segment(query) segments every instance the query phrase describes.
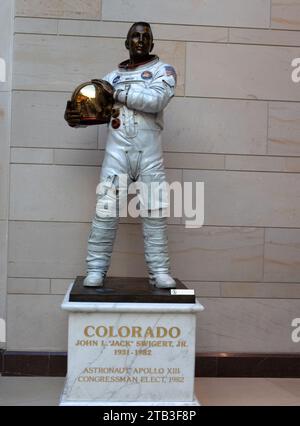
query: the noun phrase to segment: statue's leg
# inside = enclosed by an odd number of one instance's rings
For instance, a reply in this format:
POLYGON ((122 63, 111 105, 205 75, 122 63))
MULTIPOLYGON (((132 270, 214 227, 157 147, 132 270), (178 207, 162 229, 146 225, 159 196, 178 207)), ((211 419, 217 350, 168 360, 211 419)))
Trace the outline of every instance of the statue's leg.
POLYGON ((161 136, 160 131, 156 130, 153 131, 140 129, 133 141, 133 145, 134 149, 127 152, 128 166, 132 179, 138 187, 138 195, 140 207, 140 214, 143 226, 145 259, 149 269, 150 283, 160 288, 176 288, 175 280, 170 275, 166 217, 168 213, 168 188, 166 184, 166 179, 162 155, 161 140, 161 136))
POLYGON ((150 283, 159 288, 176 288, 176 283, 170 274, 170 262, 168 250, 167 225, 167 214, 169 204, 165 173, 161 167, 157 172, 153 172, 148 174, 142 174, 140 179, 142 187, 140 193, 141 216, 143 227, 145 258, 149 270, 150 283))
POLYGON ((160 288, 176 288, 176 281, 170 276, 170 262, 168 250, 167 225, 167 217, 149 217, 142 217, 144 241, 145 259, 148 267, 150 282, 153 285, 160 288))
POLYGON ((99 287, 103 286, 104 279, 109 268, 119 220, 118 197, 118 188, 116 184, 117 176, 114 174, 103 179, 100 183, 100 187, 97 198, 96 214, 93 220, 91 230, 88 241, 88 247, 87 266, 88 274, 84 281, 84 286, 91 287, 99 287))

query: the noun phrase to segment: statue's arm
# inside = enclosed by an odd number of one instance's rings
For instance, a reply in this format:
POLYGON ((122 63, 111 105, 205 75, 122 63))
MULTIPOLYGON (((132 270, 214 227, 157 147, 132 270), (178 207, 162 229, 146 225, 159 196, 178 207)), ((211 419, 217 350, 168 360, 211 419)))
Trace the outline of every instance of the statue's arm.
POLYGON ((130 87, 126 90, 117 90, 114 95, 115 99, 127 105, 128 108, 149 113, 158 113, 164 109, 175 94, 176 82, 176 73, 173 67, 166 65, 160 68, 156 74, 156 76, 148 87, 137 87, 139 86, 130 87))

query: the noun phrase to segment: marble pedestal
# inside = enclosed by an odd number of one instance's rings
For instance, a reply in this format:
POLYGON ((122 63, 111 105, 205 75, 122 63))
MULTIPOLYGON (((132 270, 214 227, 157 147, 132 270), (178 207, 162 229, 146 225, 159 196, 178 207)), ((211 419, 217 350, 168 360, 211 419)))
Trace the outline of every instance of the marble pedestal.
POLYGON ((141 291, 130 293, 130 279, 128 279, 126 294, 122 293, 117 284, 113 290, 106 284, 105 289, 93 289, 83 290, 81 282, 77 277, 77 294, 71 284, 62 304, 62 309, 69 311, 68 364, 67 377, 61 399, 60 405, 103 405, 107 406, 120 405, 200 405, 194 395, 195 344, 196 314, 204 309, 200 302, 189 303, 192 299, 185 294, 184 287, 181 282, 181 295, 172 294, 171 290, 159 290, 152 287, 144 279, 141 291), (159 299, 164 303, 152 302, 159 299))

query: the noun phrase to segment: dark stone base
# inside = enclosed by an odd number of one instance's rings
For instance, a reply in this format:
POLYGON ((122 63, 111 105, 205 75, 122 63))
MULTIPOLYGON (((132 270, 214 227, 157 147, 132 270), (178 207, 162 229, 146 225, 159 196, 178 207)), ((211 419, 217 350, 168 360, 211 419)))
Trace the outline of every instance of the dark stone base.
MULTIPOLYGON (((137 303, 195 303, 195 295, 172 295, 170 289, 159 289, 151 285, 147 278, 127 277, 107 277, 104 283, 104 287, 83 287, 83 281, 85 277, 79 276, 76 279, 70 294, 69 302, 88 302, 137 303)), ((179 290, 189 290, 180 280, 176 279, 176 289, 179 290)))

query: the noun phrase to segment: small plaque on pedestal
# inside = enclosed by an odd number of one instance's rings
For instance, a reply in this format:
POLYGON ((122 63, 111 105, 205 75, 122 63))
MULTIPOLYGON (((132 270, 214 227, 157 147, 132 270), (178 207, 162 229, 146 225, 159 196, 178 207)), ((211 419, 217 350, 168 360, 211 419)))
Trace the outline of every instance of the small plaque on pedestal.
POLYGON ((150 285, 147 279, 139 278, 106 278, 104 288, 83 288, 83 277, 78 277, 66 295, 61 308, 69 312, 68 371, 60 405, 200 405, 194 396, 195 344, 196 314, 204 308, 180 281, 176 280, 178 292, 165 289, 158 289, 150 285))

